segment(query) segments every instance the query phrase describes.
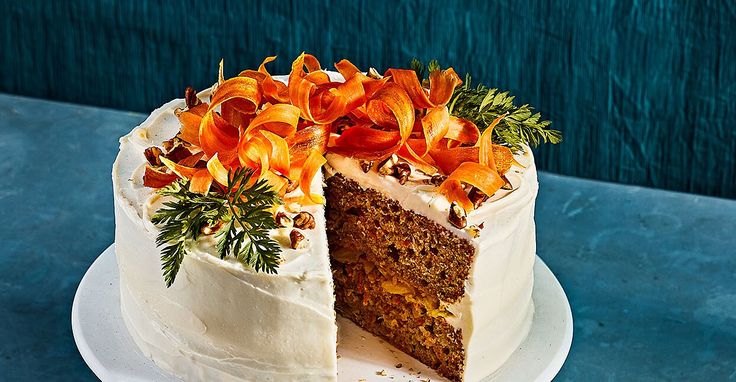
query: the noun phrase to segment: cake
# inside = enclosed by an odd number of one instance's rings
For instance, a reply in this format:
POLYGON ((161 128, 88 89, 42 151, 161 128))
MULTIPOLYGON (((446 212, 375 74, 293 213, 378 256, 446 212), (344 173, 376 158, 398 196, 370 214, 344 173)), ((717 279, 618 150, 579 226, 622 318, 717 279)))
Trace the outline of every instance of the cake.
POLYGON ((119 268, 122 317, 137 346, 160 367, 185 380, 288 381, 337 381, 337 313, 390 343, 453 381, 478 381, 499 369, 527 336, 533 317, 532 289, 535 254, 534 203, 538 188, 533 157, 528 145, 559 137, 526 106, 515 107, 507 93, 463 83, 453 70, 415 65, 414 70, 390 69, 380 76, 373 68, 365 74, 345 59, 336 64, 337 72, 324 71, 315 57, 303 53, 294 62, 289 77, 272 77, 264 66, 275 58, 269 56, 259 68, 226 80, 222 76, 212 88, 199 93, 188 87, 185 97, 165 104, 120 140, 120 151, 113 167, 116 230, 115 249, 119 268))

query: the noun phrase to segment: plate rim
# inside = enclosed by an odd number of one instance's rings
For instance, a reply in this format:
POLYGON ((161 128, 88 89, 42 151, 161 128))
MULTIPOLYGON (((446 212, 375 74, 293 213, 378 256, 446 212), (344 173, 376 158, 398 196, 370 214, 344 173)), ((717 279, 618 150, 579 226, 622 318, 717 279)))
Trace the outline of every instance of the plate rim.
MULTIPOLYGON (((82 335, 79 308, 83 293, 87 288, 91 276, 95 270, 105 260, 104 256, 111 252, 110 256, 114 259, 115 255, 114 251, 115 243, 112 243, 98 255, 86 271, 77 288, 72 302, 71 317, 72 334, 78 350, 83 359, 90 369, 100 380, 105 381, 113 379, 111 373, 99 360, 82 335)), ((559 346, 553 357, 549 361, 542 372, 533 380, 537 382, 551 381, 561 370, 570 352, 574 331, 572 311, 568 298, 558 279, 544 261, 535 253, 535 262, 539 262, 541 268, 551 276, 552 285, 547 286, 554 288, 563 297, 560 301, 564 303, 565 317, 565 331, 559 346)), ((494 379, 499 374, 503 374, 503 367, 482 380, 494 379)), ((156 366, 160 371, 177 379, 181 379, 156 366)), ((534 326, 534 322, 538 319, 535 313, 532 323, 532 329, 534 326)), ((537 279, 535 270, 535 285, 537 279)), ((526 338, 521 344, 526 344, 526 338)))

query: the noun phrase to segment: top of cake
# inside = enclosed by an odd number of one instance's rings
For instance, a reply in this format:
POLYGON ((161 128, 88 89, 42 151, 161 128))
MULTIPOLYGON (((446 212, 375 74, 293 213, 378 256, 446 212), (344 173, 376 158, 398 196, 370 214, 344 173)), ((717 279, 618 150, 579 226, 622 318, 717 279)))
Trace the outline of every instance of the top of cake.
POLYGON ((228 257, 258 272, 276 273, 289 250, 299 251, 311 239, 291 227, 305 228, 314 225, 315 216, 308 211, 325 202, 321 190, 321 168, 329 176, 336 166, 341 173, 349 172, 400 200, 414 200, 414 209, 472 240, 480 234, 484 217, 523 184, 524 169, 534 163, 528 145, 560 141, 560 135, 527 106, 515 107, 509 94, 483 87, 471 88, 469 76, 464 84, 452 68, 442 70, 436 65, 413 65, 413 69, 387 69, 382 76, 372 68, 365 73, 345 59, 335 64, 338 73, 324 71, 315 57, 304 53, 295 59, 288 77, 272 77, 264 66, 276 57, 266 58, 257 71, 247 70, 228 80, 221 76, 211 90, 198 94, 188 87, 182 104, 173 115, 157 116, 168 121, 168 128, 133 132, 124 139, 137 142, 142 151, 135 167, 122 172, 142 177, 142 183, 123 188, 125 199, 138 201, 137 212, 159 226, 158 245, 162 247, 162 261, 167 286, 174 282, 182 257, 207 242, 223 259, 228 257), (165 198, 151 197, 155 193, 165 198))

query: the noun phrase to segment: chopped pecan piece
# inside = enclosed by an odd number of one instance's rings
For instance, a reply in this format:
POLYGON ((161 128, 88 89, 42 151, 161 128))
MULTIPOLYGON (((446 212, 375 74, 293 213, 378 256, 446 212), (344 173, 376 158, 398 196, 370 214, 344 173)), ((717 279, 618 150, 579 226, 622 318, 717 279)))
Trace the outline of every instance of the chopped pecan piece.
POLYGON ((364 173, 368 173, 372 168, 374 163, 373 161, 367 161, 361 160, 359 163, 361 168, 364 173))
POLYGON ((190 86, 185 89, 185 101, 188 109, 189 108, 190 109, 200 104, 202 102, 198 99, 196 90, 190 86))
POLYGON ((304 236, 303 234, 296 230, 292 230, 289 235, 290 239, 290 247, 293 249, 302 249, 307 247, 308 245, 308 241, 304 236))
POLYGON ((430 183, 436 186, 440 186, 447 178, 447 176, 445 175, 440 174, 436 174, 432 176, 430 180, 430 183))
POLYGON ((161 166, 160 154, 161 156, 162 151, 159 147, 153 146, 145 149, 144 154, 146 159, 151 166, 156 167, 161 166))
POLYGON ((473 204, 476 209, 484 202, 488 199, 488 195, 487 195, 475 187, 472 187, 468 194, 468 197, 473 204))
POLYGON ((405 184, 411 174, 411 168, 409 164, 404 162, 401 162, 394 165, 393 169, 393 173, 392 175, 398 179, 400 184, 405 184))
POLYGON ((293 225, 293 221, 285 212, 281 211, 276 214, 275 218, 275 222, 278 228, 291 228, 293 225))
POLYGON ((450 208, 449 212, 448 221, 454 226, 461 229, 466 227, 467 223, 467 218, 464 209, 455 202, 452 202, 450 208))
POLYGON ((304 229, 311 229, 315 228, 316 224, 315 220, 312 214, 305 211, 300 212, 294 217, 293 222, 295 228, 304 229))

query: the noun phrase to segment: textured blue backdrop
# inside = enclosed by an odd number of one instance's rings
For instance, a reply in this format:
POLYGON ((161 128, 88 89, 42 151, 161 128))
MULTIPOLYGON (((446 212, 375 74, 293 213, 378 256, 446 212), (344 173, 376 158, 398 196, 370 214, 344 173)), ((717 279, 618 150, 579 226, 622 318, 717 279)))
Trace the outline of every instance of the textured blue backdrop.
POLYGON ((273 72, 285 73, 292 58, 303 50, 317 55, 325 66, 345 57, 362 67, 404 66, 412 57, 435 58, 490 85, 513 91, 519 100, 533 104, 566 133, 564 145, 537 150, 541 168, 565 174, 736 198, 736 63, 736 7, 733 2, 699 1, 564 1, 560 0, 475 2, 375 1, 206 2, 112 1, 63 2, 0 0, 0 49, 0 91, 145 112, 182 93, 183 86, 207 87, 215 80, 217 62, 224 57, 228 74, 256 66, 265 55, 280 55, 273 72))

